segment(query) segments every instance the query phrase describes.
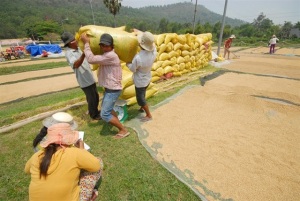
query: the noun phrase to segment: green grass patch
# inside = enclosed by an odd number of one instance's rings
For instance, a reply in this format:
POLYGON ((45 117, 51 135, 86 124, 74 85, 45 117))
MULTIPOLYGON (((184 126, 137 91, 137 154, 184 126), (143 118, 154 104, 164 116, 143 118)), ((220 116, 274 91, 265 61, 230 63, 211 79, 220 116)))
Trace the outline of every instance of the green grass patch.
POLYGON ((57 92, 46 94, 41 96, 31 97, 0 105, 0 114, 1 118, 0 123, 0 127, 6 125, 16 122, 46 111, 50 111, 65 107, 67 105, 73 104, 77 102, 84 101, 85 97, 81 89, 79 87, 74 89, 57 92))
POLYGON ((61 62, 52 62, 41 64, 36 64, 24 66, 24 65, 17 66, 11 67, 6 67, 0 68, 0 75, 6 75, 18 73, 41 70, 50 69, 62 67, 68 66, 68 63, 65 61, 61 62))

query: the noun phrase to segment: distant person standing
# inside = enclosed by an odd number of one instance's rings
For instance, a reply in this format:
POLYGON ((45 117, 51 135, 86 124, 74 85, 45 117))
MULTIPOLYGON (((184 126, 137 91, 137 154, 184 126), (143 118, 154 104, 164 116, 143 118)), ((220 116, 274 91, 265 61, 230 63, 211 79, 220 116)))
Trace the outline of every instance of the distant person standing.
POLYGON ((273 53, 274 55, 275 51, 275 47, 278 40, 279 42, 279 39, 275 36, 277 35, 273 35, 271 39, 269 41, 270 50, 269 53, 272 54, 273 53))
POLYGON ((141 50, 133 59, 132 63, 126 63, 129 68, 133 73, 133 80, 135 85, 135 89, 137 102, 140 107, 140 111, 145 111, 146 115, 146 116, 141 119, 142 122, 152 120, 152 116, 149 109, 148 105, 146 101, 146 91, 151 81, 152 76, 151 73, 151 69, 154 61, 155 61, 157 53, 156 48, 154 44, 154 37, 152 33, 148 32, 141 33, 143 34, 138 35, 138 40, 141 50))
POLYGON ((67 61, 72 68, 76 76, 77 81, 82 90, 84 91, 88 105, 88 109, 90 117, 95 120, 99 120, 101 119, 100 115, 100 111, 98 110, 99 100, 99 95, 97 89, 96 83, 91 69, 89 64, 85 58, 85 54, 78 48, 78 46, 77 42, 72 34, 68 32, 64 32, 61 36, 62 41, 63 41, 66 48, 66 52, 65 54, 67 61))
POLYGON ((231 35, 226 41, 225 39, 224 46, 224 58, 225 58, 227 53, 228 53, 228 57, 227 57, 229 60, 230 52, 230 48, 233 41, 233 39, 237 38, 234 36, 236 35, 231 35))

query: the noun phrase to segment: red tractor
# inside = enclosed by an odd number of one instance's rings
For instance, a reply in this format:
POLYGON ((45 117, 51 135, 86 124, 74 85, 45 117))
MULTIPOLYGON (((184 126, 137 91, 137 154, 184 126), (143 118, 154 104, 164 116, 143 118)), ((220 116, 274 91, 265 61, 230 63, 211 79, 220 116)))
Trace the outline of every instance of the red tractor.
POLYGON ((6 49, 6 54, 5 52, 4 57, 6 60, 10 60, 14 57, 16 59, 23 59, 25 56, 25 52, 24 54, 25 48, 24 46, 11 46, 10 49, 6 49))

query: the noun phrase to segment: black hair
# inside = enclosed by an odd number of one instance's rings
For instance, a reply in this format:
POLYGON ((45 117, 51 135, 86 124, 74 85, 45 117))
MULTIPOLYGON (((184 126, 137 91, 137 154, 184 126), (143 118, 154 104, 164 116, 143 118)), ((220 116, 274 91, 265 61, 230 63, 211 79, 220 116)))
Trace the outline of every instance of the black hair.
POLYGON ((45 127, 41 128, 40 132, 39 132, 33 141, 33 147, 35 148, 42 140, 47 134, 47 130, 48 128, 44 126, 45 127))
POLYGON ((49 166, 50 166, 52 157, 57 150, 57 147, 60 146, 60 145, 52 143, 53 144, 49 144, 44 150, 45 150, 44 153, 44 157, 42 159, 40 163, 40 168, 39 166, 40 172, 40 179, 42 176, 46 178, 47 177, 47 173, 49 166))

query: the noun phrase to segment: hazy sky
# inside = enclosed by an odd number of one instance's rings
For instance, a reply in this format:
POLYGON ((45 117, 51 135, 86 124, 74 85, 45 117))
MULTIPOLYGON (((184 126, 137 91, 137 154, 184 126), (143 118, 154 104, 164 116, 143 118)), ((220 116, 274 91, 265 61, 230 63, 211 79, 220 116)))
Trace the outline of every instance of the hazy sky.
MULTIPOLYGON (((251 22, 258 17, 260 13, 264 13, 266 17, 273 21, 275 25, 282 24, 287 20, 293 24, 300 21, 300 0, 228 0, 227 7, 226 16, 228 17, 240 19, 249 22, 251 22)), ((177 3, 182 2, 192 2, 189 0, 132 0, 122 0, 122 5, 131 7, 136 8, 153 5, 164 5, 177 3)), ((223 15, 224 8, 225 4, 225 0, 198 0, 198 4, 205 6, 209 10, 219 14, 223 15)), ((196 0, 191 0, 195 5, 196 0)), ((201 13, 201 10, 197 11, 201 13)))

